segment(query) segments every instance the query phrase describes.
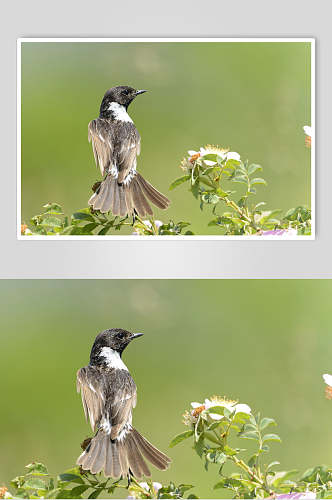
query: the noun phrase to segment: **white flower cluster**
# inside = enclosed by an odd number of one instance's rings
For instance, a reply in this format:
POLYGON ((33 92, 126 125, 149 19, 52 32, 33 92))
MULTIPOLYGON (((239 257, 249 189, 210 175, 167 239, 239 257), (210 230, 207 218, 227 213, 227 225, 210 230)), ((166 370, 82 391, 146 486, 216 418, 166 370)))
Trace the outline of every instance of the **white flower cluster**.
MULTIPOLYGON (((251 408, 246 404, 240 404, 235 401, 228 400, 224 398, 217 397, 213 397, 210 399, 206 398, 204 403, 192 402, 191 405, 193 409, 191 413, 192 416, 195 416, 198 410, 202 410, 198 412, 200 413, 206 411, 213 407, 221 407, 225 408, 231 412, 251 414, 251 408)), ((214 420, 220 420, 223 418, 222 415, 212 413, 208 413, 209 417, 214 420)))
POLYGON ((212 146, 208 146, 204 147, 201 147, 199 151, 190 150, 188 151, 189 157, 189 161, 193 161, 199 158, 203 159, 205 164, 209 166, 213 166, 217 164, 217 161, 203 158, 209 155, 216 155, 220 157, 224 162, 225 158, 227 161, 231 159, 238 161, 240 161, 240 155, 235 152, 231 152, 226 149, 224 149, 212 146))

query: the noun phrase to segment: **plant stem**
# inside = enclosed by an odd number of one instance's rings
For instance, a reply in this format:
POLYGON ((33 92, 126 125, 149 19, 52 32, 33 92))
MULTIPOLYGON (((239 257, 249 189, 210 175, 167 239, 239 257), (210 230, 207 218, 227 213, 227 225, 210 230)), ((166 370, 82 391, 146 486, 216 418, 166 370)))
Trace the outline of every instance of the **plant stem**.
POLYGON ((266 491, 269 495, 273 495, 273 490, 270 490, 262 479, 242 460, 240 460, 235 456, 231 456, 230 458, 235 464, 236 465, 242 469, 248 474, 250 479, 254 479, 261 487, 264 491, 266 491))

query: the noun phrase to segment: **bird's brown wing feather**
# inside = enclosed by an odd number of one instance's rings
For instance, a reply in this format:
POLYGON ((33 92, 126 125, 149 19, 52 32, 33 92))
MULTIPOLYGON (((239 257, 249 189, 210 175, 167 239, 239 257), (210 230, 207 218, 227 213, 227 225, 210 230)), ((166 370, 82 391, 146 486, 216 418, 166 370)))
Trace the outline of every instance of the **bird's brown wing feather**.
POLYGON ((134 124, 127 122, 123 122, 117 125, 117 139, 116 156, 116 160, 118 171, 118 183, 122 183, 131 172, 136 170, 136 158, 140 153, 140 136, 134 124))
POLYGON ((92 145, 95 160, 97 167, 99 166, 102 175, 108 172, 118 172, 118 176, 117 180, 120 185, 130 173, 136 169, 136 158, 140 153, 140 136, 134 124, 130 122, 113 122, 102 118, 98 118, 89 122, 88 129, 88 138, 92 145))
POLYGON ((110 394, 109 405, 109 410, 111 425, 111 439, 116 439, 127 424, 131 424, 132 410, 136 405, 137 394, 136 390, 136 386, 129 372, 121 369, 121 372, 117 371, 116 377, 110 377, 113 379, 109 381, 112 393, 110 394))
POLYGON ((88 139, 92 144, 93 152, 97 168, 99 166, 102 176, 113 166, 114 148, 114 132, 108 121, 98 118, 90 122, 88 126, 88 139))
POLYGON ((89 420, 93 431, 97 429, 103 417, 108 417, 111 429, 111 439, 115 439, 127 424, 131 424, 131 413, 136 404, 136 386, 129 372, 122 370, 110 370, 106 372, 96 367, 90 365, 80 369, 77 373, 77 391, 81 393, 82 401, 86 419, 89 420))
POLYGON ((77 373, 77 392, 81 392, 82 402, 86 419, 87 421, 89 420, 93 431, 95 431, 101 418, 105 406, 106 396, 106 384, 103 375, 99 369, 91 366, 81 368, 77 373))

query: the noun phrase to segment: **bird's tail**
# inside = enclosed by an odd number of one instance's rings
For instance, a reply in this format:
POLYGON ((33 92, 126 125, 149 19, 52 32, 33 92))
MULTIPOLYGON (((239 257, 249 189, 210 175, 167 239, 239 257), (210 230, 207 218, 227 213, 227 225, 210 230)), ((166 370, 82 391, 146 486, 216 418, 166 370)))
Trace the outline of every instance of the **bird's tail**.
POLYGON ((145 458, 153 465, 160 470, 164 470, 169 466, 171 459, 157 449, 148 441, 135 429, 131 428, 123 438, 111 440, 110 434, 106 434, 103 430, 99 430, 88 446, 78 459, 77 464, 81 466, 84 470, 88 470, 93 474, 103 471, 105 476, 114 478, 123 477, 130 475, 140 478, 144 475, 150 477, 150 471, 144 459, 145 458))
POLYGON ((94 210, 98 210, 103 213, 111 211, 113 215, 118 216, 133 215, 135 210, 138 215, 143 217, 147 215, 152 216, 153 212, 151 207, 148 202, 149 201, 159 208, 165 209, 169 206, 170 202, 167 197, 157 190, 137 172, 130 181, 131 182, 119 184, 116 178, 109 174, 101 183, 97 191, 93 194, 88 203, 94 210))

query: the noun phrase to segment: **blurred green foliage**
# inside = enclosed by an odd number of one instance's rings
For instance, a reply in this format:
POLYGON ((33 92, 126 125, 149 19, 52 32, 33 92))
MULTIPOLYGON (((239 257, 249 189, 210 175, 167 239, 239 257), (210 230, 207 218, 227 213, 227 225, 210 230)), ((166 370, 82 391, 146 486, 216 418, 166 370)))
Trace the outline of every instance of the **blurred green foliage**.
POLYGON ((28 223, 44 204, 56 200, 70 214, 87 205, 93 183, 100 179, 87 138, 88 121, 98 116, 100 101, 106 89, 119 83, 150 90, 131 105, 130 112, 142 137, 142 151, 137 167, 149 181, 172 199, 172 205, 166 212, 155 210, 155 218, 163 221, 176 220, 192 221, 192 229, 195 234, 221 234, 217 226, 206 227, 211 217, 208 211, 200 213, 194 199, 185 195, 183 189, 168 193, 169 184, 181 174, 178 166, 186 149, 197 149, 205 144, 218 144, 232 149, 264 166, 265 177, 270 188, 259 187, 267 204, 285 211, 292 207, 302 205, 310 206, 310 153, 304 146, 303 125, 310 124, 310 43, 254 43, 173 43, 22 43, 22 222, 28 223))
POLYGON ((221 493, 211 489, 216 479, 215 470, 204 471, 200 460, 194 457, 189 441, 169 450, 170 439, 183 431, 182 414, 192 401, 201 401, 214 394, 226 395, 250 405, 253 411, 262 410, 276 419, 283 446, 278 445, 274 455, 281 463, 284 471, 294 468, 302 471, 319 463, 332 464, 331 401, 325 400, 322 373, 331 372, 332 335, 331 306, 332 284, 331 280, 223 280, 0 280, 1 356, 0 370, 1 390, 0 426, 1 430, 0 486, 23 472, 24 466, 34 460, 46 463, 52 476, 71 467, 80 453, 80 444, 90 433, 75 386, 76 371, 88 363, 90 349, 97 332, 109 327, 121 327, 146 333, 144 337, 124 353, 124 360, 129 367, 138 387, 138 403, 133 416, 134 425, 155 445, 172 457, 174 463, 167 472, 153 471, 153 480, 165 484, 169 481, 195 485, 195 492, 199 497, 217 498, 221 493))

